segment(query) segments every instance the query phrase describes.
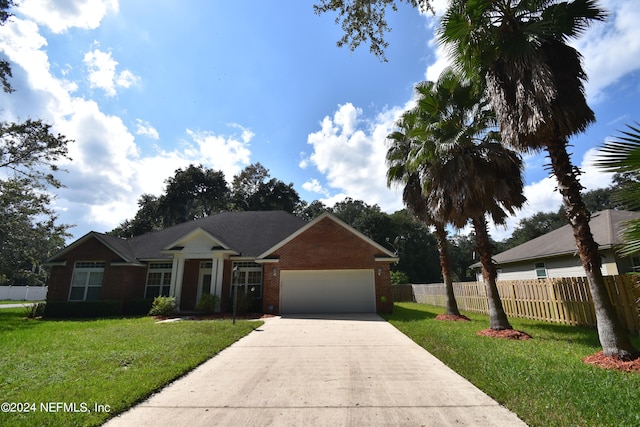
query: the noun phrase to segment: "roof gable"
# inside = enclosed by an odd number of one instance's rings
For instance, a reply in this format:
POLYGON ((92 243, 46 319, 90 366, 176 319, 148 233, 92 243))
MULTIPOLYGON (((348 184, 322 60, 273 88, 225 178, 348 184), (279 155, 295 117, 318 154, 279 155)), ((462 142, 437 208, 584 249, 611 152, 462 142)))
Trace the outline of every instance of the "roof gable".
MULTIPOLYGON (((503 264, 521 261, 573 254, 577 251, 572 226, 569 224, 498 254, 493 257, 498 264, 503 264)), ((625 221, 640 218, 640 212, 616 210, 605 210, 592 215, 590 222, 590 227, 595 240, 601 249, 606 249, 622 245, 620 233, 625 221)))
POLYGON ((93 231, 86 234, 57 253, 45 261, 45 263, 51 263, 57 261, 66 254, 80 247, 84 244, 92 239, 96 240, 114 253, 125 262, 130 263, 136 263, 136 259, 133 255, 133 252, 127 240, 117 237, 99 233, 93 231))
POLYGON ((264 259, 269 257, 269 255, 276 251, 302 234, 315 226, 320 222, 327 219, 332 221, 368 244, 374 247, 383 254, 391 258, 396 258, 396 255, 389 250, 380 245, 365 235, 336 217, 333 214, 326 212, 311 221, 272 247, 260 254, 256 259, 264 259))
POLYGON ((171 252, 179 249, 182 253, 189 254, 209 253, 214 250, 229 250, 233 253, 229 246, 202 228, 198 227, 161 249, 163 252, 167 251, 171 252))

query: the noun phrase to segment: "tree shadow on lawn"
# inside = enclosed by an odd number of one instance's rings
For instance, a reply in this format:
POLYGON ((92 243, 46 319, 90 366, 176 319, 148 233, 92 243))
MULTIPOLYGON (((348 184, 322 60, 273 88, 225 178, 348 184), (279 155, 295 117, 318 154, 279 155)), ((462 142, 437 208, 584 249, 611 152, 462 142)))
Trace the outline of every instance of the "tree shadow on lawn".
POLYGON ((415 321, 431 319, 436 319, 437 314, 429 311, 419 310, 398 305, 394 305, 393 314, 384 314, 383 316, 386 320, 405 321, 415 321))
POLYGON ((531 324, 531 329, 537 329, 546 332, 546 334, 537 334, 536 338, 542 340, 563 341, 569 344, 574 343, 585 345, 595 349, 600 347, 600 343, 598 338, 597 329, 588 327, 541 322, 531 324))
POLYGON ((37 326, 41 320, 27 317, 28 310, 25 308, 17 308, 13 309, 4 309, 0 310, 0 331, 7 332, 18 330, 31 329, 37 326))

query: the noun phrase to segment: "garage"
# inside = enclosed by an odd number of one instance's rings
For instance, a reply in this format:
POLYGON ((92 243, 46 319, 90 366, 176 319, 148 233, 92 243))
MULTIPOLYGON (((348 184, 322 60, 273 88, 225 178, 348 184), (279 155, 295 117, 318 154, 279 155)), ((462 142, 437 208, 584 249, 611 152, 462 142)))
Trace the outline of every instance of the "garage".
POLYGON ((280 312, 284 314, 305 313, 360 313, 375 312, 375 287, 373 270, 282 270, 280 277, 280 312))

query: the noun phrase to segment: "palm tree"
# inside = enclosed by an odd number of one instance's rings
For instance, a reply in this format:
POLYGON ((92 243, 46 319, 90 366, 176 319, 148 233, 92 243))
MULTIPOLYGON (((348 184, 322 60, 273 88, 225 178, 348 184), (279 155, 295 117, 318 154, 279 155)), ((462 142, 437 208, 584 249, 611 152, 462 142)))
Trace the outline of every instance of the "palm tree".
POLYGON ((503 142, 522 152, 543 149, 547 151, 568 218, 573 228, 577 248, 588 279, 596 313, 599 338, 605 355, 626 359, 636 352, 615 311, 607 292, 601 270, 601 258, 589 226, 590 214, 580 195, 579 170, 572 165, 567 149, 569 137, 585 130, 596 118, 587 104, 584 92, 585 73, 581 64, 581 54, 567 44, 568 40, 580 36, 591 22, 604 20, 606 15, 597 5, 596 0, 577 0, 559 3, 555 0, 510 0, 478 1, 452 0, 440 26, 440 41, 448 45, 456 65, 467 75, 480 75, 498 120, 503 142))
POLYGON ((393 184, 403 185, 403 201, 409 210, 428 227, 434 226, 440 264, 446 292, 446 315, 460 316, 453 289, 453 282, 448 247, 447 232, 443 223, 434 219, 426 207, 426 200, 422 193, 422 188, 418 173, 409 171, 407 167, 407 161, 411 148, 411 142, 410 132, 415 129, 417 116, 407 114, 396 122, 397 130, 389 135, 388 140, 392 143, 387 153, 387 183, 389 187, 393 184))
MULTIPOLYGON (((637 178, 640 174, 640 123, 635 126, 627 125, 629 131, 623 131, 621 136, 604 144, 600 149, 601 153, 595 164, 605 171, 621 174, 631 174, 635 179, 623 184, 614 196, 626 207, 633 210, 640 210, 640 182, 637 178)), ((621 256, 626 256, 640 252, 640 220, 630 220, 625 225, 622 232, 624 244, 620 251, 621 256)))
POLYGON ((489 213, 496 224, 502 224, 509 213, 511 214, 525 202, 521 172, 522 162, 519 156, 502 145, 496 132, 488 131, 494 121, 492 113, 471 82, 462 80, 451 70, 445 70, 437 82, 426 82, 417 86, 418 106, 404 116, 417 116, 419 121, 406 166, 411 173, 419 172, 427 207, 432 217, 442 222, 449 222, 462 229, 470 218, 476 233, 476 242, 483 270, 489 306, 490 326, 494 330, 511 329, 497 290, 496 280, 497 272, 492 260, 492 248, 490 243, 485 214, 489 213))

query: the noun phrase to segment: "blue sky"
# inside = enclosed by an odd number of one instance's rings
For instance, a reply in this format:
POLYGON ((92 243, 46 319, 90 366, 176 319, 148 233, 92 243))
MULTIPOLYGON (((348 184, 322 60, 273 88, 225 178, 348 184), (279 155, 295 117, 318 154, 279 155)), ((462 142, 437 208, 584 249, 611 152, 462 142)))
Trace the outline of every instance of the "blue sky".
MULTIPOLYGON (((272 2, 239 0, 200 2, 147 1, 89 0, 21 0, 13 18, 0 31, 0 55, 12 61, 14 94, 0 94, 0 120, 15 121, 40 117, 74 142, 69 148, 73 161, 63 165, 68 172, 59 175, 66 188, 59 190, 54 205, 62 222, 76 225, 71 231, 76 239, 89 231, 107 232, 136 213, 138 197, 144 193, 161 194, 165 181, 177 169, 196 163, 224 172, 228 181, 248 164, 259 162, 270 170, 271 176, 292 184, 307 202, 318 199, 330 206, 348 196, 375 205, 390 213, 403 207, 399 190, 386 188, 384 156, 387 148, 385 140, 398 116, 411 104, 414 84, 422 80, 435 79, 447 60, 432 38, 437 18, 422 15, 405 4, 389 15, 388 62, 380 62, 363 46, 355 52, 334 45, 343 33, 331 15, 315 16, 312 1, 286 0, 272 2)), ((583 53, 589 80, 586 93, 599 121, 573 141, 573 161, 584 169, 583 183, 588 189, 604 187, 610 184, 610 175, 597 172, 590 164, 595 148, 634 120, 640 121, 640 11, 635 0, 608 0, 600 2, 612 15, 607 23, 594 26, 574 45, 583 53)), ((556 210, 561 202, 552 179, 547 178, 544 155, 526 155, 527 206, 504 227, 490 230, 496 239, 506 238, 517 221, 536 212, 556 210)), ((441 12, 446 1, 438 0, 435 7, 441 12)))

